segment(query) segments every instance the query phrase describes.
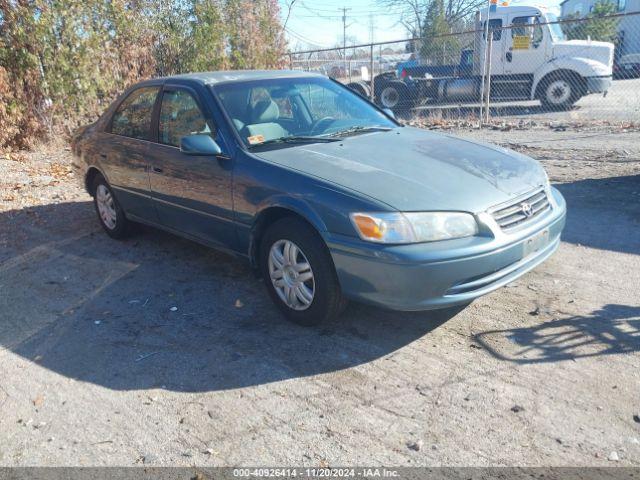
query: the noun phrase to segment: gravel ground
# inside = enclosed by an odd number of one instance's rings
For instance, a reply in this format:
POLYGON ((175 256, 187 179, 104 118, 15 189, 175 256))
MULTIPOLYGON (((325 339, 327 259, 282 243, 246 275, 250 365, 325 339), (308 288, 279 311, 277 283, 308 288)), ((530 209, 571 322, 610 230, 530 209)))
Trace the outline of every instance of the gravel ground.
POLYGON ((461 310, 406 314, 352 304, 338 323, 309 330, 284 322, 272 306, 260 282, 241 261, 146 227, 124 243, 109 239, 99 228, 89 197, 74 184, 68 167, 69 151, 60 146, 43 147, 32 153, 0 158, 0 465, 369 465, 546 465, 640 466, 640 131, 629 126, 504 125, 494 130, 443 130, 508 146, 539 158, 567 199, 569 211, 564 241, 555 256, 531 273, 461 310))
MULTIPOLYGON (((550 120, 556 121, 587 122, 591 123, 595 119, 613 122, 637 122, 640 117, 640 79, 627 79, 623 80, 614 80, 611 87, 606 96, 599 94, 592 94, 582 97, 575 106, 567 111, 561 110, 554 112, 542 108, 539 101, 499 103, 493 101, 490 111, 492 116, 496 117, 546 122, 550 120)), ((478 103, 458 105, 450 104, 430 105, 419 108, 415 111, 430 115, 440 115, 445 117, 476 114, 478 110, 478 103)))

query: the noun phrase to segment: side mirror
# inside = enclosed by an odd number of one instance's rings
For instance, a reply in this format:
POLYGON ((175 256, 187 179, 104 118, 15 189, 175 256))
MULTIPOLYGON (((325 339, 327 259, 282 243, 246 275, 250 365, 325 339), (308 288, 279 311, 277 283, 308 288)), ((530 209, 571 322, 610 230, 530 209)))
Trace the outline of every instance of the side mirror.
POLYGON ((209 156, 221 155, 222 151, 218 144, 213 139, 209 134, 196 134, 190 135, 181 138, 180 147, 181 152, 188 155, 209 156))
POLYGON ((394 119, 396 119, 394 112, 389 108, 383 108, 384 113, 388 115, 390 117, 394 119))

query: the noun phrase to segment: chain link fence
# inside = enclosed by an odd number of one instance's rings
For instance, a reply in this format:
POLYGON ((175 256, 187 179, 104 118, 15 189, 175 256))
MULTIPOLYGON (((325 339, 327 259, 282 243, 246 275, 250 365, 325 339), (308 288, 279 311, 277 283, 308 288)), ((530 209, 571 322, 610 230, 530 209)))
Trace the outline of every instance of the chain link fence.
POLYGON ((563 19, 536 7, 506 6, 493 9, 486 22, 486 10, 467 23, 463 31, 422 38, 358 45, 342 48, 299 51, 288 54, 289 68, 321 73, 338 80, 382 107, 390 109, 401 118, 427 117, 433 120, 459 120, 489 123, 509 119, 551 119, 560 121, 636 123, 640 118, 640 12, 596 14, 583 18, 567 13, 563 19))

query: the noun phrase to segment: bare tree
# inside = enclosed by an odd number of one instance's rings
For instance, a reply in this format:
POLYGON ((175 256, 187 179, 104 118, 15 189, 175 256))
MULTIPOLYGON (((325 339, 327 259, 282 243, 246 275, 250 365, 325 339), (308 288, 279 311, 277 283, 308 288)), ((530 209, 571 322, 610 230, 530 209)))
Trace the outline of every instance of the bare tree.
POLYGON ((478 10, 487 4, 487 0, 445 0, 445 14, 450 24, 455 24, 467 20, 478 10))
MULTIPOLYGON (((424 25, 426 13, 434 0, 378 0, 378 3, 382 6, 394 9, 400 16, 400 21, 411 35, 415 37, 420 37, 424 36, 424 25)), ((477 10, 486 4, 486 0, 445 0, 444 3, 446 20, 452 28, 454 28, 470 18, 477 10)))
POLYGON ((400 18, 400 22, 413 37, 421 37, 424 20, 424 15, 426 11, 426 5, 429 0, 378 0, 379 4, 386 7, 392 8, 399 13, 400 18))
POLYGON ((287 0, 289 1, 285 1, 285 3, 287 11, 284 22, 283 23, 282 28, 283 32, 285 30, 294 6, 297 0, 287 0))

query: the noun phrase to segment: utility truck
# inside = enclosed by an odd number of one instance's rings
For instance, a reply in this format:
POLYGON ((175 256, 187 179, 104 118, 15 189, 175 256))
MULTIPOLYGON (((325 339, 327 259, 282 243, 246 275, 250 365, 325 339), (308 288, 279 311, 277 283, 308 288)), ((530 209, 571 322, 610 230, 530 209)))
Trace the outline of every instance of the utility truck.
MULTIPOLYGON (((463 50, 460 63, 454 66, 438 66, 422 65, 400 69, 400 78, 394 73, 384 73, 373 78, 374 99, 378 105, 395 110, 412 108, 424 102, 435 103, 475 103, 480 101, 484 74, 490 69, 490 100, 498 101, 540 100, 545 107, 553 109, 569 108, 584 95, 595 93, 606 93, 611 84, 614 44, 606 42, 586 40, 567 40, 555 15, 543 7, 527 6, 501 6, 476 12, 473 48, 463 50), (487 17, 489 22, 490 42, 486 39, 487 17), (490 56, 486 50, 490 43, 491 49, 490 56)), ((348 85, 361 94, 370 93, 370 83, 355 82, 348 85)))

